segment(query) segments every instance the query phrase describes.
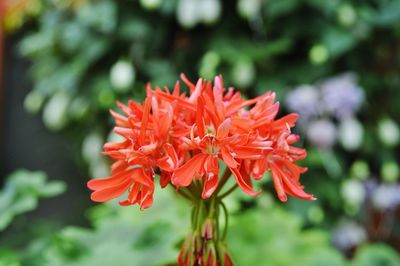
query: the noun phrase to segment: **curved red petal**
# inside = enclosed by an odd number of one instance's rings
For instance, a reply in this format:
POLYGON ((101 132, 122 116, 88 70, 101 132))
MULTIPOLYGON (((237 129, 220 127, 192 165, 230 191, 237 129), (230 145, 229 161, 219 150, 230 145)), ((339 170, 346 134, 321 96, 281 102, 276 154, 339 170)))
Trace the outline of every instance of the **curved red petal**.
POLYGON ((261 192, 255 192, 252 187, 248 184, 246 183, 241 174, 237 168, 230 168, 230 169, 234 176, 238 184, 243 191, 252 196, 256 196, 261 192))
POLYGON ((115 186, 95 191, 91 195, 91 200, 97 202, 104 202, 120 196, 124 193, 125 193, 132 183, 134 181, 130 180, 127 180, 115 186))
POLYGON ((234 158, 227 148, 223 146, 222 148, 221 146, 221 153, 222 159, 226 164, 228 167, 235 168, 239 165, 237 161, 234 158))
POLYGON ((194 156, 188 161, 183 165, 176 169, 174 172, 171 180, 174 185, 179 186, 185 186, 183 187, 189 186, 192 181, 193 177, 194 177, 200 173, 204 167, 205 160, 207 159, 208 155, 204 154, 198 154, 194 156))
POLYGON ((282 179, 281 177, 274 167, 272 165, 270 166, 271 170, 271 174, 274 186, 277 193, 278 197, 282 202, 286 202, 287 200, 287 198, 284 187, 283 186, 282 179))
POLYGON ((97 190, 115 186, 123 182, 127 179, 129 179, 129 175, 130 175, 129 171, 125 171, 105 178, 101 178, 89 180, 87 183, 88 188, 92 190, 97 190))
POLYGON ((227 118, 220 124, 217 130, 216 138, 219 140, 222 140, 228 136, 229 132, 230 129, 232 124, 232 120, 229 118, 227 118))
POLYGON ((205 171, 206 171, 203 189, 202 194, 202 198, 204 199, 208 198, 213 194, 216 189, 218 185, 219 178, 218 176, 219 172, 218 157, 214 156, 209 156, 206 161, 205 166, 205 171))

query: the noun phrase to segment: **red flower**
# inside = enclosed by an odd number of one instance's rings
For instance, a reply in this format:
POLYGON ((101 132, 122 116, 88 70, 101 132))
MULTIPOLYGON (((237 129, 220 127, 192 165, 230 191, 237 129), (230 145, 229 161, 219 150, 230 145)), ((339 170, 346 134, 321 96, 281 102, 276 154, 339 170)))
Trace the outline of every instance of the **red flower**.
POLYGON ((126 105, 118 103, 123 115, 111 110, 116 122, 115 132, 126 139, 120 143, 106 143, 104 153, 115 160, 110 177, 88 181, 88 187, 93 190, 92 199, 101 202, 118 197, 128 191, 127 198, 119 204, 124 205, 139 204, 143 209, 151 206, 153 197, 155 173, 160 173, 160 183, 163 188, 170 183, 178 188, 190 186, 195 179, 203 185, 202 198, 208 198, 224 184, 219 174, 219 161, 224 162, 242 190, 253 196, 257 195, 252 186, 252 179, 258 180, 263 177, 266 171, 270 171, 274 185, 280 200, 287 201, 286 193, 292 196, 310 200, 315 198, 305 192, 299 182, 300 175, 307 170, 295 164, 306 156, 306 150, 290 146, 300 138, 290 132, 297 119, 297 114, 291 114, 277 120, 275 118, 279 108, 279 103, 275 102, 275 94, 270 92, 251 100, 242 99, 239 92, 235 92, 233 88, 225 89, 220 75, 215 78, 214 83, 200 79, 194 85, 182 74, 182 79, 191 91, 189 95, 180 92, 180 86, 178 81, 171 93, 168 89, 162 90, 157 87, 154 91, 147 85, 147 97, 142 105, 131 101, 126 105))

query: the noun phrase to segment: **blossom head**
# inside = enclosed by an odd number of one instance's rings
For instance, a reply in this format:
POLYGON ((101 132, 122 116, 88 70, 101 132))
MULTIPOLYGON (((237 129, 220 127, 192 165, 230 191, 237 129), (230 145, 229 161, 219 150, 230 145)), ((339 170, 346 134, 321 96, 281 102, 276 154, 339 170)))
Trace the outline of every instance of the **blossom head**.
POLYGON ((246 100, 232 88, 224 88, 222 76, 215 77, 214 82, 199 79, 194 85, 182 73, 181 78, 188 88, 190 93, 181 92, 179 80, 173 90, 147 87, 147 96, 143 103, 129 101, 127 105, 120 103, 118 105, 122 112, 110 111, 115 120, 116 126, 113 131, 122 136, 124 141, 117 143, 105 143, 104 154, 112 158, 114 162, 111 167, 111 175, 105 178, 88 181, 88 187, 94 191, 91 196, 94 201, 103 202, 127 193, 127 198, 119 203, 124 206, 138 203, 142 209, 150 207, 153 201, 153 193, 156 179, 163 188, 169 184, 177 188, 190 187, 195 181, 202 186, 201 197, 206 199, 218 192, 231 173, 240 188, 249 195, 256 196, 259 192, 253 189, 252 181, 261 179, 268 170, 271 174, 274 185, 280 200, 287 201, 287 195, 310 200, 315 198, 305 192, 299 182, 300 175, 308 170, 295 164, 306 156, 306 150, 291 145, 299 140, 298 136, 291 133, 291 129, 297 120, 298 114, 292 114, 276 119, 280 103, 275 102, 275 92, 268 92, 251 100, 246 100), (229 172, 224 178, 220 176, 219 161, 225 162, 229 172))

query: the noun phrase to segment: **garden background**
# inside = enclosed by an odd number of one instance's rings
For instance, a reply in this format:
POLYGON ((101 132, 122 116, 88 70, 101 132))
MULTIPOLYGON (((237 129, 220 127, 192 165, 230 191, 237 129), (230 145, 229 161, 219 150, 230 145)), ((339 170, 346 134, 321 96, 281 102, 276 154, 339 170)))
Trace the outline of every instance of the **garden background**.
POLYGON ((115 101, 140 100, 144 99, 146 82, 171 88, 182 71, 192 80, 202 77, 209 79, 218 74, 223 74, 225 84, 234 86, 247 97, 254 97, 270 89, 276 91, 282 110, 279 116, 289 112, 298 112, 301 118, 296 127, 308 152, 308 157, 300 163, 310 169, 301 179, 307 191, 319 199, 311 202, 290 198, 287 203, 280 203, 274 193, 271 180, 267 177, 257 184, 264 191, 259 197, 253 198, 237 190, 227 203, 231 218, 228 240, 228 246, 237 265, 312 265, 353 266, 400 265, 400 186, 399 182, 400 136, 400 0, 321 1, 315 0, 1 0, 0 5, 0 89, 0 265, 97 265, 173 265, 189 224, 189 207, 172 193, 155 193, 155 205, 148 210, 141 211, 136 207, 118 207, 116 202, 94 205, 90 200, 86 182, 90 178, 107 176, 109 162, 101 154, 103 142, 117 139, 111 131, 113 123, 108 110, 115 107, 115 101))

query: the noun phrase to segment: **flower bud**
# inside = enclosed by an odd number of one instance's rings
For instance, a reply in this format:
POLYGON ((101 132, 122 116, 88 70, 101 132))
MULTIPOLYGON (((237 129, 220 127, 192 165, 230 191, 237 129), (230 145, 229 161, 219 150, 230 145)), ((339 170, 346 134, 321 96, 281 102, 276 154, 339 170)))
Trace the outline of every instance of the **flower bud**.
POLYGON ((204 223, 203 226, 202 233, 202 237, 206 239, 206 240, 210 240, 213 239, 214 233, 214 224, 212 220, 208 218, 204 223))
POLYGON ((192 236, 190 233, 185 240, 180 251, 178 255, 178 260, 177 258, 178 265, 182 265, 180 266, 187 265, 191 265, 193 264, 189 264, 189 260, 192 259, 193 253, 191 252, 192 246, 192 236))
POLYGON ((233 266, 233 263, 231 258, 225 246, 221 244, 218 247, 218 252, 220 261, 219 262, 221 266, 233 266))
POLYGON ((205 265, 208 266, 218 266, 217 255, 214 244, 213 243, 209 245, 208 244, 205 254, 204 261, 206 262, 205 265))
POLYGON ((224 266, 233 266, 233 263, 230 256, 227 252, 225 252, 224 257, 224 266))
POLYGON ((202 239, 200 235, 196 232, 193 236, 192 243, 193 241, 193 250, 192 254, 193 253, 197 254, 202 252, 203 246, 202 239))

